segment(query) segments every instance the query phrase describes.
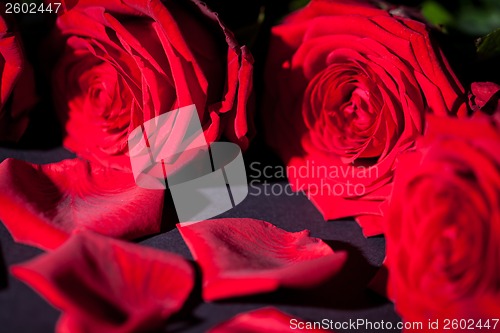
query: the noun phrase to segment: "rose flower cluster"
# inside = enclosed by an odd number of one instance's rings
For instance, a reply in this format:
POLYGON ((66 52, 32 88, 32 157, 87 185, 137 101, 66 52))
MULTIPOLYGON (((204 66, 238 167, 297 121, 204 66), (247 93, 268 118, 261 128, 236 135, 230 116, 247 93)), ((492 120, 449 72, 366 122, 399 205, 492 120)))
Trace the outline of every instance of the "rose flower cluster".
MULTIPOLYGON (((461 318, 473 321, 448 327, 456 330, 494 332, 500 313, 500 85, 480 79, 465 82, 447 59, 429 24, 407 8, 363 0, 315 0, 275 21, 266 21, 254 35, 260 38, 268 24, 264 55, 254 59, 251 53, 262 54, 259 43, 247 38, 248 47, 241 43, 242 32, 231 31, 220 14, 199 0, 63 0, 43 2, 59 10, 42 15, 50 29, 37 50, 21 31, 19 15, 8 14, 8 6, 0 5, 0 145, 16 150, 42 102, 49 105, 62 132, 61 144, 77 157, 39 165, 15 158, 0 159, 0 220, 16 242, 42 249, 46 253, 9 267, 10 273, 36 291, 61 313, 56 326, 56 332, 140 332, 161 331, 170 318, 182 310, 200 283, 201 300, 209 302, 270 292, 317 287, 348 269, 346 251, 334 251, 325 240, 310 236, 308 230, 291 232, 254 218, 219 218, 177 224, 176 229, 192 254, 193 262, 178 254, 137 244, 139 239, 165 232, 176 223, 169 191, 139 187, 133 173, 129 138, 134 130, 186 106, 195 105, 206 144, 229 140, 245 152, 257 141, 265 141, 287 168, 335 168, 339 173, 288 174, 288 180, 293 189, 302 190, 326 220, 355 218, 365 236, 385 236, 387 279, 380 280, 402 321, 425 323, 421 331, 431 331, 428 321, 461 318), (353 187, 362 191, 339 191, 353 187)), ((212 328, 209 332, 293 332, 290 322, 306 323, 274 308, 266 307, 238 315, 212 328)), ((169 125, 184 134, 190 132, 190 125, 176 119, 169 125)))

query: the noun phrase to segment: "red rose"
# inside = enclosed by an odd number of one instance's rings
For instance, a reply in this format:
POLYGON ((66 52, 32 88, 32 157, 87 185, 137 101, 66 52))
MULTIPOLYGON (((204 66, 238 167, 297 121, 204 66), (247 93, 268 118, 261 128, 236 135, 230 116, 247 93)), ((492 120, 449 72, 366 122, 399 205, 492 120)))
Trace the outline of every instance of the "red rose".
POLYGON ((430 119, 426 134, 417 144, 417 150, 401 157, 395 174, 394 187, 386 225, 387 253, 387 264, 389 271, 389 293, 402 317, 408 321, 441 318, 497 318, 500 311, 500 152, 500 129, 491 118, 479 114, 477 118, 468 120, 430 119))
MULTIPOLYGON (((0 15, 0 118, 0 141, 17 141, 24 132, 28 124, 27 111, 33 107, 36 102, 31 68, 26 62, 23 53, 19 36, 11 30, 11 28, 7 21, 0 15)), ((4 5, 0 4, 0 13, 5 13, 4 5)))
POLYGON ((424 113, 432 113, 442 116, 465 114, 466 109, 462 99, 463 89, 451 71, 440 50, 433 46, 425 24, 406 18, 393 16, 389 13, 360 2, 325 0, 312 0, 309 5, 285 18, 284 22, 273 28, 266 72, 265 124, 267 128, 267 141, 278 152, 289 168, 289 178, 294 188, 303 190, 328 220, 356 215, 366 235, 379 234, 383 204, 389 194, 396 157, 399 153, 412 147, 415 139, 424 129, 424 113), (297 172, 301 168, 307 171, 297 172))
POLYGON ((52 37, 57 60, 53 70, 54 95, 59 113, 65 125, 66 134, 63 145, 81 156, 119 169, 130 170, 127 141, 130 132, 148 120, 177 108, 195 104, 208 142, 213 142, 223 134, 245 148, 248 144, 248 136, 252 126, 248 122, 247 105, 252 85, 252 59, 247 48, 238 46, 231 34, 218 20, 217 16, 197 1, 182 4, 174 1, 146 0, 82 0, 65 3, 65 10, 57 19, 55 32, 52 37))

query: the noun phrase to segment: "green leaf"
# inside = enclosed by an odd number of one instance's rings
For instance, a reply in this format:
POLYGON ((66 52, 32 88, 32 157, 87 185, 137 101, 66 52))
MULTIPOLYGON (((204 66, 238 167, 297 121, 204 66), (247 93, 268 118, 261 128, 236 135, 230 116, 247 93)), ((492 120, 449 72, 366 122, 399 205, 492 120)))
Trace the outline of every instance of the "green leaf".
POLYGON ((467 6, 462 6, 456 15, 456 28, 470 35, 477 36, 485 35, 494 30, 500 27, 500 10, 494 7, 466 5, 467 6))
POLYGON ((291 12, 297 10, 306 6, 310 1, 311 0, 292 0, 289 4, 289 11, 291 12))
POLYGON ((479 39, 477 45, 477 52, 480 57, 484 59, 493 57, 500 56, 500 28, 499 28, 484 37, 479 39))
POLYGON ((447 9, 437 2, 431 0, 429 1, 425 1, 422 5, 422 13, 427 20, 431 23, 435 25, 449 25, 453 23, 453 15, 449 13, 447 9))

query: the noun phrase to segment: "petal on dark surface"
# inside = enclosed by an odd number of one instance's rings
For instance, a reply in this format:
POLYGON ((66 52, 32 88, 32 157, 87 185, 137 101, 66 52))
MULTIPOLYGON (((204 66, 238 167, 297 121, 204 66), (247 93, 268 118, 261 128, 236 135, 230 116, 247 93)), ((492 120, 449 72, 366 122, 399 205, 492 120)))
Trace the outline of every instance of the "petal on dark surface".
POLYGON ((0 219, 10 232, 16 241, 44 249, 54 249, 63 243, 73 231, 86 228, 115 238, 132 239, 159 232, 163 205, 164 191, 143 189, 135 185, 132 175, 92 164, 80 159, 73 159, 45 165, 37 165, 14 159, 7 159, 0 164, 0 219))
POLYGON ((346 259, 345 253, 334 253, 332 249, 320 239, 309 237, 309 230, 292 233, 278 228, 268 222, 247 218, 227 218, 203 221, 198 223, 184 224, 179 224, 178 229, 186 242, 194 258, 201 267, 203 278, 203 298, 208 301, 274 291, 280 287, 305 288, 320 284, 338 272, 343 265, 346 259))
POLYGON ((13 266, 11 270, 13 275, 33 288, 55 307, 64 312, 57 326, 57 332, 143 332, 162 327, 166 319, 182 307, 193 287, 194 281, 193 269, 187 261, 178 255, 102 236, 90 231, 82 231, 75 234, 64 244, 56 250, 19 265, 13 266))
MULTIPOLYGON (((356 221, 360 226, 362 228, 363 234, 366 237, 378 236, 384 234, 383 220, 383 216, 371 215, 360 215, 355 218, 356 221)), ((363 204, 363 201, 359 202, 363 204)))
POLYGON ((328 332, 322 329, 307 328, 306 323, 302 320, 282 312, 275 308, 271 307, 267 307, 255 310, 254 310, 240 314, 210 330, 209 333, 258 333, 263 332, 274 333, 297 332, 328 332))

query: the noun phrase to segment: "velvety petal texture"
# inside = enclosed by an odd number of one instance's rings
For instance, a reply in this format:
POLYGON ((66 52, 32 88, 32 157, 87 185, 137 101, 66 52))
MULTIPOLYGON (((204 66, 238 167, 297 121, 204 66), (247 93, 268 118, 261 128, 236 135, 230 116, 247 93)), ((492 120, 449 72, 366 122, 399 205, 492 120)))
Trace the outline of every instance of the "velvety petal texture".
POLYGON ((0 165, 0 219, 10 232, 16 241, 44 249, 53 249, 59 246, 76 230, 87 229, 116 238, 132 239, 159 232, 161 223, 163 205, 164 191, 143 189, 137 186, 131 174, 103 167, 77 158, 46 165, 36 165, 13 159, 4 160, 0 165))
POLYGON ((13 25, 8 19, 3 17, 6 11, 5 5, 0 2, 0 142, 5 141, 17 141, 23 134, 28 124, 28 111, 33 108, 37 100, 35 90, 33 75, 31 67, 25 59, 20 36, 14 29, 13 25))
POLYGON ((160 329, 168 318, 182 307, 192 289, 194 276, 192 267, 186 260, 177 255, 105 237, 89 231, 74 234, 69 241, 56 250, 11 268, 13 275, 27 284, 63 313, 57 325, 56 331, 60 333, 148 332, 160 329))
POLYGON ((500 85, 492 82, 475 82, 471 84, 471 88, 469 94, 469 104, 470 108, 474 111, 481 111, 485 113, 494 115, 500 121, 500 85))
MULTIPOLYGON (((253 61, 247 48, 239 46, 230 32, 206 6, 197 1, 123 0, 81 0, 67 2, 57 19, 50 46, 49 62, 53 63, 53 94, 60 117, 65 127, 64 145, 86 159, 123 170, 131 170, 127 142, 129 134, 147 121, 173 110, 195 104, 206 141, 210 143, 224 135, 246 149, 253 128, 250 115, 253 61)), ((179 123, 175 123, 176 128, 182 128, 188 125, 179 123)))
POLYGON ((304 332, 333 332, 317 328, 309 328, 308 323, 298 318, 282 312, 274 307, 269 307, 258 309, 240 314, 210 330, 209 333, 262 333, 260 332, 275 333, 304 332))
POLYGON ((497 318, 500 313, 500 140, 500 128, 491 117, 479 113, 470 120, 446 120, 435 117, 429 119, 426 135, 418 141, 416 150, 401 157, 395 176, 394 188, 386 224, 387 256, 386 264, 389 270, 389 295, 394 300, 397 310, 404 319, 410 321, 432 318, 469 318, 480 319, 497 318))
POLYGON ((415 139, 424 132, 425 113, 447 116, 466 115, 465 91, 449 67, 443 55, 430 39, 427 27, 423 23, 395 15, 371 5, 366 1, 312 0, 306 7, 289 15, 278 25, 273 27, 265 74, 265 92, 263 114, 267 140, 290 169, 289 178, 293 188, 304 191, 321 212, 325 219, 338 219, 353 216, 358 218, 366 236, 383 232, 381 221, 384 211, 384 202, 388 199, 397 155, 413 147, 415 139))
POLYGON ((280 287, 302 288, 314 286, 326 280, 338 272, 345 262, 346 257, 345 253, 333 253, 332 249, 320 239, 311 237, 307 230, 293 233, 282 230, 267 222, 248 218, 225 218, 193 223, 178 224, 178 228, 197 263, 201 266, 203 277, 203 298, 208 301, 274 291, 280 287))

